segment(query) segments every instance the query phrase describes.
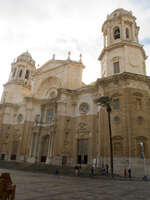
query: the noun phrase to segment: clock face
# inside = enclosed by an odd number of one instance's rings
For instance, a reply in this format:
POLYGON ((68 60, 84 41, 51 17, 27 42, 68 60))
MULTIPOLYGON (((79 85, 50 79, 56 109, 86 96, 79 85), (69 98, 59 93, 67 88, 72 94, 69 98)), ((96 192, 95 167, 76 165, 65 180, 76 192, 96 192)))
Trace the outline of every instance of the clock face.
POLYGON ((81 103, 79 107, 80 114, 81 113, 87 113, 89 110, 89 105, 86 103, 81 103))
POLYGON ((135 53, 130 52, 128 56, 129 64, 133 67, 135 67, 139 65, 140 61, 138 55, 133 54, 135 53))

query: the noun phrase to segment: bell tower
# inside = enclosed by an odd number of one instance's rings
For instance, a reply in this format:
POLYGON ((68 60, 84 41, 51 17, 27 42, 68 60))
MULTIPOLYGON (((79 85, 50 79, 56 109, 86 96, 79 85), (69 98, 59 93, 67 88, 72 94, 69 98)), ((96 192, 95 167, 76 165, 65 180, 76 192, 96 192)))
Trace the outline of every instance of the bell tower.
POLYGON ((1 101, 3 103, 18 103, 22 101, 24 97, 30 94, 31 90, 31 84, 32 74, 36 71, 35 62, 32 58, 29 52, 25 52, 18 56, 17 58, 11 65, 11 70, 8 81, 5 85, 4 83, 4 88, 1 101))
POLYGON ((139 74, 146 75, 145 63, 146 57, 145 52, 142 45, 139 44, 138 36, 139 30, 139 28, 136 23, 136 19, 132 14, 132 12, 127 11, 123 9, 117 9, 109 15, 108 14, 107 18, 102 27, 102 31, 104 39, 104 47, 99 57, 99 59, 101 62, 101 73, 102 77, 107 77, 118 73, 129 72, 139 74))

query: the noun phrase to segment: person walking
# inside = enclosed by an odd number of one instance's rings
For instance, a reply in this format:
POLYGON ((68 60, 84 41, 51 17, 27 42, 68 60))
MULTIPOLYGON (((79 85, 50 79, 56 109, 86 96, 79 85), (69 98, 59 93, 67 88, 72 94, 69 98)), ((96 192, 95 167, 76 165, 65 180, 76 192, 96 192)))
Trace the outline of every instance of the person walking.
POLYGON ((128 169, 128 175, 130 179, 131 177, 131 168, 128 169))
POLYGON ((94 167, 92 165, 91 170, 91 176, 95 175, 94 174, 94 167))
POLYGON ((75 176, 78 176, 79 174, 79 167, 76 165, 74 169, 75 169, 75 176))
POLYGON ((106 175, 108 175, 109 165, 107 164, 105 165, 106 169, 106 175))

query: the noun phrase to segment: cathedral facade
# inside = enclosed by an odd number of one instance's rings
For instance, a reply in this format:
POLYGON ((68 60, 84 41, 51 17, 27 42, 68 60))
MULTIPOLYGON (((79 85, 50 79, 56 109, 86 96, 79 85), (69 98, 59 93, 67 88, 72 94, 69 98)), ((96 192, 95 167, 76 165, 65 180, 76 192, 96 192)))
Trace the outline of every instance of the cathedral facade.
POLYGON ((8 81, 4 86, 0 107, 0 157, 4 160, 15 160, 24 162, 52 164, 55 165, 69 165, 73 166, 78 163, 84 166, 95 164, 98 166, 105 164, 109 164, 110 156, 109 129, 106 109, 97 105, 96 99, 103 96, 112 97, 111 112, 112 142, 113 148, 114 170, 121 173, 124 168, 132 167, 134 174, 143 174, 143 166, 147 174, 150 161, 150 77, 146 76, 145 61, 147 57, 142 45, 138 41, 139 28, 136 23, 136 19, 131 12, 121 9, 117 9, 108 16, 102 27, 102 31, 104 39, 104 47, 99 57, 101 64, 101 74, 102 78, 96 80, 93 84, 85 85, 82 81, 82 72, 85 67, 82 62, 81 56, 79 61, 75 61, 71 60, 69 52, 67 60, 56 60, 54 54, 53 58, 37 69, 36 70, 35 63, 30 54, 26 52, 17 57, 11 65, 11 71, 8 81), (140 156, 143 155, 143 160, 140 156))

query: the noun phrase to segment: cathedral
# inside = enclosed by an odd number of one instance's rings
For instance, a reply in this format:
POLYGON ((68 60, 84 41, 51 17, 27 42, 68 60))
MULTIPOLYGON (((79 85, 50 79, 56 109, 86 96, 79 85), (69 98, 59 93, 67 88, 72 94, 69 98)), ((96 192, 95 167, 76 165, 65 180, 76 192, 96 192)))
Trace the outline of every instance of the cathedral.
POLYGON ((148 171, 150 164, 150 77, 146 76, 146 72, 145 61, 147 57, 143 48, 138 39, 139 29, 136 23, 136 18, 131 11, 127 11, 123 9, 118 9, 106 16, 108 17, 102 26, 102 30, 104 41, 104 47, 98 58, 101 64, 101 78, 97 79, 94 83, 87 85, 82 82, 82 72, 85 67, 81 55, 79 61, 71 60, 69 52, 67 60, 56 60, 55 56, 40 67, 36 69, 35 62, 29 52, 23 53, 14 60, 11 65, 11 71, 7 83, 5 83, 0 106, 0 159, 5 160, 15 160, 19 162, 39 163, 57 165, 75 166, 77 164, 82 164, 82 166, 93 165, 99 167, 110 162, 110 156, 109 127, 106 108, 96 104, 96 99, 105 96, 112 98, 111 109, 111 117, 112 139, 114 171, 120 173, 126 168, 130 167, 135 175, 144 173, 149 173, 148 171))

